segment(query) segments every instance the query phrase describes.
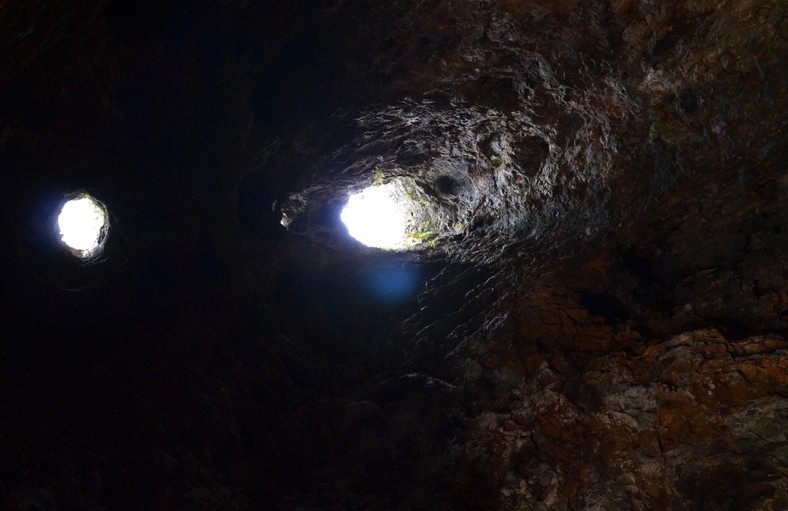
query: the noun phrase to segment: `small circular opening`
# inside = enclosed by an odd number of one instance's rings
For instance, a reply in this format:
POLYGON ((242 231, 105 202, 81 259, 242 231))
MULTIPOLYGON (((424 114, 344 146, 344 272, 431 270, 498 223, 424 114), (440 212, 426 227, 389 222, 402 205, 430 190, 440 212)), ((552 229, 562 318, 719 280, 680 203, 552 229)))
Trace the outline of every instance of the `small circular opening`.
POLYGON ((64 203, 57 220, 61 241, 74 255, 83 259, 93 257, 100 252, 108 231, 108 215, 105 207, 98 201, 86 193, 81 193, 64 203))

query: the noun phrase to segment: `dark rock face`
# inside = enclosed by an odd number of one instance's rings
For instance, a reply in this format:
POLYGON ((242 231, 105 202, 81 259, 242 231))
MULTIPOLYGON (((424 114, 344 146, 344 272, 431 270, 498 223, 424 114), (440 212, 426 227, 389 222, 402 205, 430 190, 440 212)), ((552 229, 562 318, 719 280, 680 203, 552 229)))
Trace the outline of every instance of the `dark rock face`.
POLYGON ((3 170, 2 210, 3 339, 0 343, 0 508, 14 510, 618 509, 788 509, 788 277, 785 65, 788 12, 781 2, 513 1, 327 1, 85 2, 10 2, 0 4, 0 165, 3 170), (400 182, 418 220, 429 227, 430 242, 406 253, 368 249, 351 240, 337 216, 349 194, 381 180, 400 182), (59 246, 53 224, 60 200, 74 190, 86 190, 108 206, 112 226, 101 256, 85 264, 59 246))

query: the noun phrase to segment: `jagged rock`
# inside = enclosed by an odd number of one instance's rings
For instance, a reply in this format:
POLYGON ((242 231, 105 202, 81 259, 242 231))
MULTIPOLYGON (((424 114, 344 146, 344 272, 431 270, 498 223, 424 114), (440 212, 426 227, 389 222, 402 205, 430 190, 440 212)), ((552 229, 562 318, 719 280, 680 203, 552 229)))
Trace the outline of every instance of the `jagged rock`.
POLYGON ((3 170, 0 230, 4 334, 0 350, 0 508, 14 510, 233 510, 788 509, 788 291, 785 120, 786 7, 778 1, 530 1, 340 0, 160 2, 8 1, 0 9, 0 166, 3 170), (350 239, 338 216, 349 194, 380 182, 396 182, 414 217, 430 227, 430 241, 400 253, 367 248, 350 239), (101 256, 84 262, 63 251, 54 228, 59 202, 74 190, 87 190, 107 205, 112 226, 101 256))

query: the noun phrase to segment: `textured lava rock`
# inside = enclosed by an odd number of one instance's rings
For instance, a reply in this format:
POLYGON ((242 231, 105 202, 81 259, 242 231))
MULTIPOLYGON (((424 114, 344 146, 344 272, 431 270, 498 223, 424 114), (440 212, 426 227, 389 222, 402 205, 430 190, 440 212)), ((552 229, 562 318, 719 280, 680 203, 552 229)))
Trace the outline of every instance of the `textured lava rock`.
POLYGON ((785 112, 786 7, 777 1, 523 1, 349 0, 327 1, 88 2, 0 2, 0 143, 4 333, 0 351, 0 507, 13 510, 260 509, 783 509, 787 507, 788 343, 785 112), (337 218, 347 195, 381 179, 401 182, 415 216, 437 236, 411 252, 385 252, 358 246, 337 218), (113 224, 103 257, 87 265, 70 260, 48 229, 64 194, 85 189, 107 204, 113 224))

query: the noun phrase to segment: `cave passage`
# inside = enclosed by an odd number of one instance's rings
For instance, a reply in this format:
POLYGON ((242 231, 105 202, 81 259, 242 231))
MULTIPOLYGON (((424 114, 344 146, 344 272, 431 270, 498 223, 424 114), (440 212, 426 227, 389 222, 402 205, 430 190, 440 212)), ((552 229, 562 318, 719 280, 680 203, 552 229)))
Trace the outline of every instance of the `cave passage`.
POLYGON ((788 152, 786 142, 788 19, 785 0, 386 0, 171 0, 0 0, 0 325, 0 511, 376 511, 787 510, 788 502, 788 152))

